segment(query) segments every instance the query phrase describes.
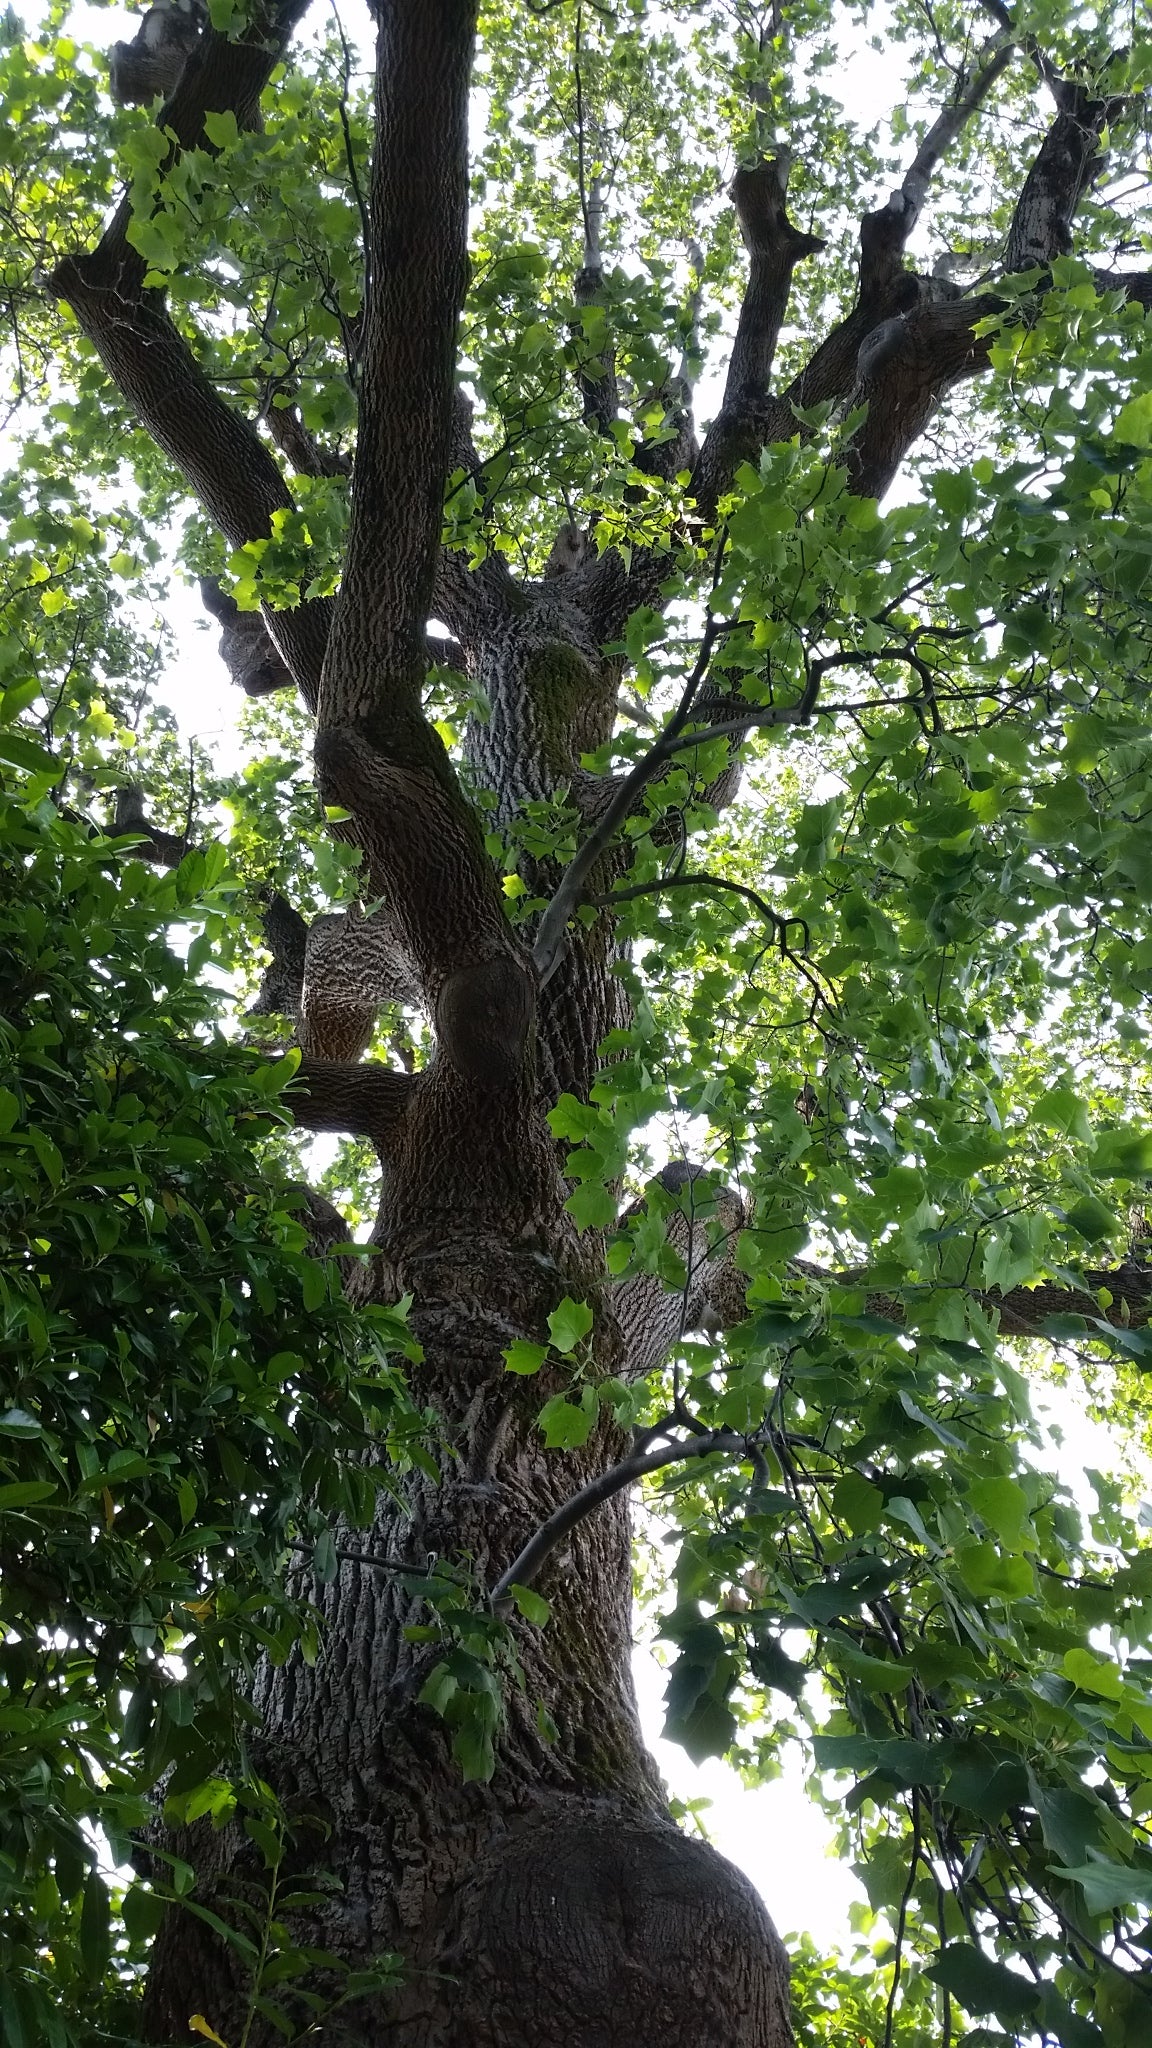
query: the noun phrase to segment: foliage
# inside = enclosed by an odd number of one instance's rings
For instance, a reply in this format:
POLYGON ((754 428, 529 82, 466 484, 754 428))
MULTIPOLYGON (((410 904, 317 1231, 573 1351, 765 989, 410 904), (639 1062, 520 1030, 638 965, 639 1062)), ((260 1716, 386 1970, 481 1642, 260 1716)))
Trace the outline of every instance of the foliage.
MULTIPOLYGON (((755 1440, 757 1460, 699 1461, 652 1484, 670 1564, 649 1590, 673 1653, 667 1727, 694 1758, 728 1751, 753 1780, 796 1740, 868 1892, 853 1959, 793 1958, 801 2039, 919 2047, 948 2038, 1134 2048, 1148 2037, 1152 1896, 1152 1552, 1123 1482, 1096 1472, 1088 1515, 1057 1479, 1028 1395, 1032 1373, 1082 1367, 1135 1440, 1147 1435, 1152 1336, 1109 1317, 1108 1268, 1137 1266, 1152 1152, 1150 1090, 1152 334, 1145 313, 1073 256, 1004 290, 990 333, 993 375, 956 407, 884 510, 847 488, 855 417, 817 411, 740 474, 713 530, 682 520, 682 483, 653 477, 670 373, 711 360, 744 261, 723 188, 737 160, 789 141, 793 213, 828 238, 827 257, 798 273, 782 357, 794 369, 852 283, 856 220, 909 155, 906 103, 865 129, 831 88, 851 11, 804 4, 762 39, 754 8, 621 7, 488 9, 464 368, 477 401, 486 489, 453 480, 446 512, 451 541, 538 570, 570 501, 588 508, 599 542, 665 550, 664 608, 634 613, 621 645, 641 718, 663 719, 711 631, 710 681, 762 715, 813 696, 810 714, 747 743, 745 795, 719 822, 706 797, 723 746, 651 784, 619 910, 634 1021, 610 1040, 592 1101, 556 1105, 580 1228, 611 1230, 628 1191, 681 1142, 749 1205, 738 1254, 751 1312, 636 1393, 596 1379, 585 1361, 586 1305, 566 1299, 544 1345, 509 1347, 512 1373, 569 1372, 539 1417, 557 1457, 588 1439, 604 1401, 627 1423, 679 1411, 755 1440), (1001 1298, 1043 1282, 1080 1290, 1080 1312, 1009 1343, 1001 1298), (613 353, 633 423, 611 438, 588 426, 573 387, 613 353), (592 179, 606 198, 604 289, 577 307, 571 283, 592 179), (578 80, 586 153, 572 163, 578 80)), ((300 1544, 322 1575, 337 1568, 328 1520, 372 1515, 361 1446, 383 1437, 395 1461, 429 1456, 389 1355, 406 1343, 400 1319, 353 1313, 307 1248, 277 1101, 291 1073, 209 1034, 223 999, 207 970, 247 968, 243 883, 274 882, 310 913, 347 897, 350 861, 323 833, 294 710, 251 708, 235 777, 186 762, 150 693, 175 524, 183 569, 222 575, 244 609, 328 593, 338 578, 348 491, 342 476, 297 480, 298 511, 230 556, 38 285, 55 260, 93 235, 123 173, 135 197, 134 243, 218 385, 251 411, 290 401, 326 445, 346 447, 355 425, 366 95, 340 38, 319 33, 272 85, 258 134, 226 123, 172 164, 148 112, 116 112, 55 7, 0 49, 0 166, 14 389, 28 423, 4 491, 0 759, 10 770, 0 825, 6 1276, 0 1462, 2 2025, 16 2043, 127 2029, 160 1882, 120 1884, 129 1842, 161 1777, 172 1815, 244 1813, 276 1887, 284 1841, 248 1766, 243 1686, 256 1657, 314 1643, 306 1600, 284 1562, 300 1544), (201 852, 159 877, 93 827, 94 799, 132 772, 162 821, 210 843, 212 802, 227 799, 231 863, 201 852)), ((947 165, 931 236, 968 281, 1001 235, 1047 118, 1022 67, 947 165)), ((428 1585, 429 1702, 446 1716, 464 1773, 487 1777, 514 1657, 464 1578, 428 1585)), ((941 101, 974 33, 968 8, 897 5, 869 18, 916 107, 941 101)), ((572 851, 572 811, 543 803, 488 847, 504 865, 511 917, 539 909, 528 880, 572 851)), ((1097 63, 1128 38, 1124 10, 1044 3, 1028 19, 1059 63, 1097 63)), ((659 1195, 610 1244, 610 1271, 686 1282, 659 1195)), ((1092 245, 1130 255, 1149 241, 1118 179, 1086 202, 1092 245)), ((429 702, 450 747, 483 704, 446 668, 429 702)), ((631 766, 649 741, 635 720, 587 768, 631 766)), ((246 1905, 261 1997, 273 1896, 246 1905)), ((328 1173, 370 1213, 367 1167, 350 1149, 328 1173)), ((1137 37, 1111 87, 1148 85, 1148 42, 1137 37)), ((393 1014, 383 1025, 421 1058, 423 1026, 393 1014)), ((518 1612, 547 1627, 546 1603, 520 1587, 518 1612)))
MULTIPOLYGON (((266 1146, 284 1120, 278 1097, 295 1061, 265 1064, 205 1033, 213 999, 202 973, 231 894, 221 852, 191 854, 174 873, 155 872, 39 794, 55 770, 0 791, 0 1121, 4 1163, 0 1447, 0 1882, 3 1892, 0 2004, 5 2039, 16 2044, 73 2039, 78 2015, 109 2025, 131 2023, 118 1995, 144 1956, 163 1894, 187 1888, 179 1866, 122 1890, 132 1835, 150 1820, 149 1790, 162 1784, 170 1817, 233 1812, 238 1789, 261 1825, 262 1800, 245 1755, 251 1715, 243 1700, 255 1659, 317 1649, 305 1580, 284 1568, 294 1550, 308 1557, 338 1511, 355 1525, 371 1521, 376 1486, 358 1453, 384 1439, 402 1462, 406 1436, 419 1429, 387 1354, 409 1343, 397 1314, 353 1314, 328 1268, 309 1257, 299 1189, 276 1172, 266 1146)), ((35 747, 6 726, 0 748, 31 757, 35 747)))

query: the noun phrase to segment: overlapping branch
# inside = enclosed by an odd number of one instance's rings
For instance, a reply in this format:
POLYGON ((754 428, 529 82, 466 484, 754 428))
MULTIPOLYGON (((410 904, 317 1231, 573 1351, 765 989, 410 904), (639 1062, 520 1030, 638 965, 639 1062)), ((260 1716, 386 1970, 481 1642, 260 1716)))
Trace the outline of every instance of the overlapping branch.
POLYGON ((706 700, 699 694, 724 623, 709 617, 702 636, 700 651, 677 708, 654 742, 628 773, 605 785, 605 803, 599 817, 577 849, 540 921, 532 958, 539 985, 545 986, 558 966, 566 948, 566 927, 583 899, 592 873, 639 801, 644 791, 680 753, 696 751, 713 740, 744 736, 749 730, 808 722, 815 704, 806 695, 791 705, 748 706, 729 719, 715 716, 726 700, 714 697, 706 700))
MULTIPOLYGON (((996 1315, 1001 1335, 1016 1337, 1044 1336, 1049 1318, 1073 1316, 1085 1319, 1089 1339, 1097 1322, 1119 1328, 1140 1328, 1152 1321, 1152 1267, 1125 1265, 1114 1268, 1090 1269, 1083 1274, 1081 1286, 1064 1280, 1047 1280, 1006 1290, 949 1283, 939 1285, 960 1292, 984 1311, 996 1315), (1112 1298, 1109 1307, 1101 1306, 1101 1290, 1112 1298)), ((901 1325, 913 1318, 916 1301, 941 1290, 930 1283, 912 1283, 898 1294, 872 1286, 867 1268, 835 1271, 797 1260, 792 1271, 822 1284, 865 1294, 869 1312, 901 1325)))

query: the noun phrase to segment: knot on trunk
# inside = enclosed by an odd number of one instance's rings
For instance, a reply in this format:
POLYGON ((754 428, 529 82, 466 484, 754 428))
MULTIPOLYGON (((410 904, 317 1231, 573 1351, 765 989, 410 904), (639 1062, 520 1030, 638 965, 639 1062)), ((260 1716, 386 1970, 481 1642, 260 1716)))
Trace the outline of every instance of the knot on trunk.
POLYGON ((263 696, 293 685, 293 679, 273 644, 260 614, 241 612, 235 601, 215 578, 200 578, 200 592, 205 608, 223 627, 218 651, 234 682, 249 696, 263 696))
POLYGON ((445 979, 436 1002, 435 1027, 441 1050, 461 1078, 487 1090, 504 1090, 515 1084, 522 1075, 535 1013, 535 988, 526 967, 508 954, 459 968, 445 979))

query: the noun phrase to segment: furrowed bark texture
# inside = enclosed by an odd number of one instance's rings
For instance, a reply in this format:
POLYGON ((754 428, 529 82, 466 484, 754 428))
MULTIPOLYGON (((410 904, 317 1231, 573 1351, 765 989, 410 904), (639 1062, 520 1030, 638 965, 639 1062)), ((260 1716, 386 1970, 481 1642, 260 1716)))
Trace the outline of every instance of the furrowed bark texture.
MULTIPOLYGON (((256 692, 290 678, 318 714, 317 782, 365 859, 368 908, 306 923, 278 896, 265 904, 271 965, 256 1009, 291 1015, 304 1056, 290 1099, 304 1128, 358 1132, 375 1144, 384 1170, 373 1257, 348 1280, 361 1299, 410 1297, 423 1359, 410 1376, 442 1439, 437 1478, 418 1470, 381 1499, 372 1531, 339 1531, 339 1573, 313 1591, 325 1625, 321 1657, 260 1673, 253 1755, 292 1817, 292 1869, 332 1871, 344 1888, 293 1930, 361 1968, 384 1950, 403 1956, 404 1988, 316 2022, 309 2040, 438 2048, 790 2048, 786 1959, 761 1903, 739 1872, 674 1827, 638 1729, 630 1673, 630 1522, 623 1492, 576 1526, 540 1571, 549 1625, 515 1624, 525 1686, 511 1689, 492 1782, 465 1784, 443 1722, 418 1696, 442 1649, 418 1635, 432 1614, 421 1581, 447 1569, 490 1591, 550 1515, 619 1460, 626 1445, 606 1424, 575 1454, 544 1451, 535 1416, 559 1381, 510 1377, 502 1353, 516 1339, 539 1341, 564 1294, 597 1304, 595 1367, 638 1376, 703 1314, 742 1314, 742 1285, 727 1255, 743 1217, 734 1196, 686 1207, 673 1232, 690 1272, 682 1298, 642 1278, 605 1290, 602 1245, 575 1232, 546 1113, 562 1091, 587 1096, 602 1039, 626 1018, 611 917, 571 925, 543 987, 528 955, 533 931, 511 927, 477 813, 422 708, 429 614, 437 613, 490 710, 464 736, 469 783, 492 793, 484 829, 508 830, 531 803, 566 803, 579 841, 610 813, 620 787, 579 767, 613 733, 622 665, 603 651, 637 603, 659 603, 665 556, 593 557, 570 527, 543 579, 519 584, 497 558, 473 571, 438 546, 445 477, 483 472, 452 385, 457 317, 466 277, 466 118, 475 0, 381 0, 362 385, 348 553, 340 598, 248 624, 210 591, 238 681, 256 692), (419 1004, 435 1024, 435 1057, 412 1076, 360 1061, 381 1003, 419 1004)), ((788 221, 786 155, 740 171, 732 194, 749 256, 748 285, 720 416, 698 452, 683 380, 669 382, 670 452, 636 459, 691 468, 697 507, 706 518, 742 461, 796 430, 793 403, 868 403, 852 452, 854 489, 879 493, 950 387, 987 364, 974 330, 989 303, 955 300, 907 268, 903 253, 938 158, 990 89, 1010 53, 996 37, 925 139, 898 193, 862 223, 858 298, 785 392, 768 384, 795 264, 823 246, 788 221)), ((63 263, 55 281, 137 419, 170 455, 234 546, 264 535, 291 495, 271 447, 214 392, 127 240, 123 206, 95 252, 63 263)), ((146 2038, 183 2041, 194 2012, 232 2042, 243 2034, 251 1982, 206 1924, 181 1913, 161 1929, 147 1993, 146 2038)), ((236 46, 206 30, 162 118, 182 147, 200 140, 204 111, 230 106, 249 123, 300 7, 266 12, 236 46)), ((1106 111, 1076 98, 1023 196, 1013 246, 1020 266, 1060 254, 1106 111)), ((200 1822, 174 1844, 196 1868, 198 1901, 226 1913, 228 1891, 263 1882, 253 1844, 200 1822)), ((627 862, 617 842, 589 848, 588 900, 604 900, 627 862)), ((581 387, 589 417, 609 432, 619 395, 609 361, 581 387)), ((600 289, 599 190, 592 190, 578 301, 600 289)), ((534 896, 552 897, 561 873, 548 861, 520 866, 534 896)), ((319 1200, 309 1210, 319 1240, 339 1243, 340 1217, 319 1200)), ((288 425, 275 438, 298 467, 321 460, 288 425)), ((708 684, 697 715, 720 723, 736 702, 708 684)), ((257 2018, 249 2048, 279 2036, 257 2018)), ((123 825, 147 835, 137 806, 123 825)))

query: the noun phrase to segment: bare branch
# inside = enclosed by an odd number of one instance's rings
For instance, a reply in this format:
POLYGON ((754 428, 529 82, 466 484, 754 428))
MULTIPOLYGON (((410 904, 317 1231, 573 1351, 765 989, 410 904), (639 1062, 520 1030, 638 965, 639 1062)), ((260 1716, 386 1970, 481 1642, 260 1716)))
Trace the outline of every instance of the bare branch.
POLYGON ((730 361, 721 412, 742 413, 765 396, 779 333, 787 307, 793 271, 797 262, 824 249, 823 239, 796 229, 788 219, 785 205, 790 162, 787 152, 781 149, 774 157, 737 171, 730 190, 749 260, 749 272, 730 361))
POLYGON ((548 1558, 571 1531, 605 1502, 646 1475, 674 1463, 716 1455, 750 1458, 754 1455, 748 1439, 731 1431, 718 1430, 628 1457, 598 1476, 562 1505, 540 1527, 492 1588, 490 1600, 496 1612, 511 1610, 513 1586, 529 1586, 538 1575, 548 1558))
MULTIPOLYGON (((582 362, 577 374, 585 423, 608 436, 619 411, 619 398, 613 349, 609 348, 582 362)), ((603 288, 603 275, 600 235, 604 209, 603 186, 599 177, 593 177, 585 195, 581 170, 582 207, 584 224, 584 245, 582 266, 573 285, 576 307, 580 309, 597 303, 603 288)), ((575 339, 581 353, 585 347, 582 329, 578 326, 575 339)))
POLYGON ((965 74, 959 79, 954 102, 942 110, 924 137, 897 194, 890 199, 887 211, 896 211, 898 202, 903 226, 903 247, 911 233, 924 204, 935 170, 1013 59, 1015 39, 1010 28, 1002 27, 984 45, 965 74))
POLYGON ((284 396, 282 389, 265 401, 262 415, 272 439, 295 474, 316 478, 331 478, 350 475, 352 467, 351 457, 341 449, 324 450, 304 424, 297 406, 293 403, 278 405, 274 402, 276 395, 284 396))
POLYGON ((325 803, 342 805, 354 814, 354 825, 338 828, 353 835, 367 856, 371 889, 381 901, 382 917, 421 1001, 435 1017, 442 1046, 462 1076, 490 1085, 519 1071, 533 1022, 533 997, 525 959, 505 917, 496 870, 486 854, 477 815, 462 794, 441 740, 417 710, 392 721, 390 752, 377 748, 357 726, 321 730, 314 749, 318 781, 325 803))
POLYGON ((735 895, 752 904, 785 948, 790 927, 800 926, 807 944, 807 927, 804 918, 780 916, 760 893, 748 886, 728 878, 695 872, 678 872, 659 877, 651 881, 616 888, 608 895, 596 900, 601 906, 606 907, 645 896, 687 887, 701 890, 735 895))

